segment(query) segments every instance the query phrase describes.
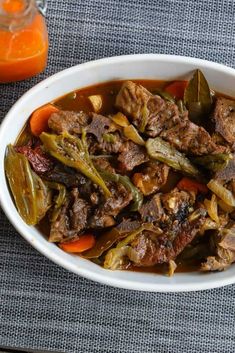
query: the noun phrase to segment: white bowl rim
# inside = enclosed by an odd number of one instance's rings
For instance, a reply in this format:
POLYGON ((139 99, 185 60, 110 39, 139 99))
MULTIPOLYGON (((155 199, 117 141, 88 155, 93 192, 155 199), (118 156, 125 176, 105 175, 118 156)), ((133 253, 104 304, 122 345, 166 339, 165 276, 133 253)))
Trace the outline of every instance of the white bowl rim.
MULTIPOLYGON (((235 283, 235 275, 209 281, 202 283, 178 283, 172 282, 170 278, 168 283, 164 284, 152 283, 144 283, 141 281, 137 281, 131 282, 127 280, 113 277, 106 277, 104 272, 98 273, 85 269, 81 267, 77 267, 73 264, 62 258, 56 253, 46 248, 40 240, 35 240, 33 243, 30 239, 29 232, 25 229, 24 231, 20 223, 12 215, 12 205, 6 202, 4 198, 4 193, 0 192, 0 205, 6 215, 17 231, 36 249, 42 254, 60 266, 74 273, 82 276, 90 280, 115 287, 136 290, 154 292, 184 292, 204 290, 221 287, 235 283)), ((186 62, 196 65, 201 65, 206 68, 211 68, 220 71, 226 71, 227 74, 235 75, 235 70, 225 65, 201 59, 184 56, 161 54, 131 54, 104 58, 76 65, 59 72, 47 78, 34 86, 25 93, 16 102, 9 111, 3 120, 0 126, 0 142, 8 124, 8 116, 12 115, 19 105, 21 105, 25 98, 26 97, 39 91, 53 81, 58 81, 74 70, 82 70, 88 68, 94 67, 98 68, 106 64, 113 63, 119 63, 131 61, 141 61, 145 59, 159 61, 182 63, 186 62)), ((0 171, 0 179, 4 175, 4 171, 0 171)))

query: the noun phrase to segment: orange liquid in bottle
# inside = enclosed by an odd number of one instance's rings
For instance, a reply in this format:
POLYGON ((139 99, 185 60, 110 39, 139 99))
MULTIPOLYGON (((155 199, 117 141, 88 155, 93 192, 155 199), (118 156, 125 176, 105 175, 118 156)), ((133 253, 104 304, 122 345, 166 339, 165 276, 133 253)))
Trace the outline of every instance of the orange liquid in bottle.
MULTIPOLYGON (((21 28, 17 30, 13 31, 2 29, 0 29, 0 82, 4 83, 21 80, 31 77, 43 71, 47 63, 48 45, 48 37, 46 25, 44 18, 38 11, 36 11, 31 21, 21 28)), ((24 7, 24 0, 5 0, 2 5, 3 9, 7 14, 11 15, 22 10, 24 7)))

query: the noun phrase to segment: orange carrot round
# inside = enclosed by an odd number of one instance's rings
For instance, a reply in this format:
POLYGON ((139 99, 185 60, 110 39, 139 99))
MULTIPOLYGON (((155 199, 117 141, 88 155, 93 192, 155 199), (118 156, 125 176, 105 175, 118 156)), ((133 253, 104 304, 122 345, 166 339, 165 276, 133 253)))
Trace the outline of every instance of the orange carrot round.
POLYGON ((50 118, 51 114, 60 110, 53 105, 51 104, 47 104, 43 106, 34 111, 31 116, 30 121, 30 128, 33 135, 38 136, 43 132, 47 130, 48 128, 48 119, 50 118))
POLYGON ((95 238, 93 234, 84 234, 77 240, 72 241, 68 242, 60 243, 59 246, 61 249, 67 252, 72 253, 80 253, 85 251, 91 248, 95 245, 95 238))
POLYGON ((183 99, 184 95, 184 92, 187 85, 187 81, 176 81, 168 85, 165 89, 165 91, 171 94, 171 96, 178 100, 181 99, 183 99))
POLYGON ((178 189, 188 191, 192 191, 196 193, 202 193, 206 194, 208 191, 208 189, 206 185, 199 182, 195 180, 185 177, 183 177, 179 182, 177 185, 178 189))

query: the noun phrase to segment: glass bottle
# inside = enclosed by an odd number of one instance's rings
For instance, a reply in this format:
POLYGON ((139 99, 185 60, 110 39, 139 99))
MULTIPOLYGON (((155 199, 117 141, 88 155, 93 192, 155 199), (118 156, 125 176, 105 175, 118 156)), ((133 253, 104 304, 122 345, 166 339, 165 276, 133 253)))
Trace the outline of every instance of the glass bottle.
POLYGON ((46 8, 46 2, 38 0, 0 0, 0 83, 12 82, 22 80, 33 76, 43 71, 46 67, 48 52, 48 35, 45 20, 42 14, 46 8))

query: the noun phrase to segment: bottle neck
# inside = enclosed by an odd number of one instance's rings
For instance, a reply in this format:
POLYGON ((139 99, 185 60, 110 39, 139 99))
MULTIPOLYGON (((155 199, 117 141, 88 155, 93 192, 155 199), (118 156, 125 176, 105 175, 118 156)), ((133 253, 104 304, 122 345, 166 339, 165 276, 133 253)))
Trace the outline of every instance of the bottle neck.
POLYGON ((11 32, 14 32, 19 30, 31 23, 37 11, 36 5, 34 0, 0 0, 0 29, 11 32))

